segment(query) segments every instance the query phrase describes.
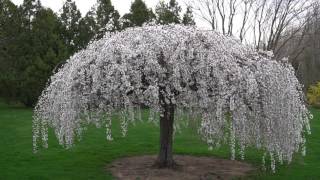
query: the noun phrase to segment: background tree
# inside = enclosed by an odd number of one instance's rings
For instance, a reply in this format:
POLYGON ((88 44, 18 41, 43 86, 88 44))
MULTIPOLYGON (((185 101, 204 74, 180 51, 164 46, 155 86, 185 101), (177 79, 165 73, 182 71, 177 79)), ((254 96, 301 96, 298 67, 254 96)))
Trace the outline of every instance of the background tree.
POLYGON ((270 155, 271 168, 274 172, 276 157, 281 162, 286 161, 290 162, 294 153, 301 150, 304 155, 305 133, 310 131, 309 122, 310 114, 303 101, 301 86, 295 76, 293 67, 286 63, 280 63, 265 55, 261 55, 232 38, 225 37, 215 32, 204 32, 189 26, 171 25, 167 26, 151 26, 136 28, 131 28, 98 41, 93 42, 86 50, 74 55, 62 69, 52 76, 50 84, 44 91, 35 109, 33 128, 33 138, 34 148, 36 152, 39 138, 43 140, 43 145, 47 148, 48 126, 53 127, 60 144, 71 147, 77 136, 84 130, 83 126, 92 123, 99 127, 107 127, 107 139, 111 140, 111 118, 114 113, 119 114, 123 136, 127 133, 128 123, 140 118, 140 104, 150 107, 150 119, 160 122, 160 148, 156 166, 174 168, 173 151, 173 142, 174 122, 187 121, 188 117, 200 121, 199 133, 204 141, 211 147, 226 143, 230 145, 232 159, 234 159, 237 146, 243 159, 245 147, 254 146, 270 155))
POLYGON ((1 0, 0 7, 0 21, 1 25, 0 30, 0 63, 1 67, 0 78, 0 95, 9 101, 20 102, 27 106, 33 106, 46 82, 55 67, 76 51, 87 46, 90 40, 95 38, 99 38, 103 35, 105 31, 112 31, 120 29, 118 21, 119 15, 109 0, 105 1, 98 1, 95 7, 82 19, 80 12, 72 0, 67 0, 64 4, 61 14, 59 18, 52 10, 43 8, 39 0, 24 0, 22 4, 18 7, 13 4, 10 0, 1 0))
POLYGON ((172 23, 179 24, 181 20, 180 15, 182 9, 176 1, 177 0, 170 0, 169 3, 165 3, 164 1, 160 1, 158 5, 156 6, 156 10, 155 10, 157 17, 157 23, 162 24, 168 24, 172 23))
POLYGON ((66 45, 68 46, 70 54, 72 54, 77 50, 78 50, 83 46, 79 45, 80 43, 80 28, 81 14, 79 10, 78 10, 74 1, 70 0, 66 0, 62 8, 62 12, 60 16, 60 21, 62 24, 62 34, 66 45))
POLYGON ((79 45, 81 48, 85 48, 86 46, 90 41, 90 40, 94 39, 95 36, 98 32, 98 26, 96 20, 96 11, 94 7, 89 10, 85 17, 84 17, 80 20, 79 27, 79 45))
POLYGON ((1 26, 1 33, 3 44, 1 44, 1 56, 0 60, 1 66, 1 70, 0 74, 1 84, 0 88, 1 96, 10 101, 20 102, 27 106, 31 106, 34 105, 46 83, 47 80, 51 74, 52 70, 57 63, 67 58, 69 55, 61 35, 61 24, 58 18, 51 10, 43 8, 39 1, 26 0, 20 7, 17 7, 9 1, 2 1, 5 3, 2 4, 0 21, 3 26, 1 26))
POLYGON ((182 23, 185 25, 194 25, 196 24, 194 20, 192 9, 190 6, 188 6, 184 15, 183 16, 182 23))
MULTIPOLYGON (((282 40, 285 39, 289 39, 302 29, 309 19, 307 15, 312 6, 315 1, 311 0, 264 0, 230 0, 226 1, 220 0, 201 0, 199 1, 189 0, 189 5, 195 10, 197 15, 209 23, 213 30, 217 30, 226 35, 234 35, 236 31, 241 42, 244 40, 248 31, 254 34, 254 44, 256 48, 274 52, 276 56, 280 55, 281 48, 290 40, 282 40), (287 30, 292 28, 296 29, 292 33, 292 35, 288 37, 284 36, 287 30), (234 19, 241 19, 241 27, 234 23, 234 19)), ((246 41, 249 42, 248 38, 246 41)))
POLYGON ((125 18, 125 23, 123 28, 134 26, 142 26, 144 23, 152 21, 154 18, 155 20, 155 15, 152 10, 152 9, 147 8, 147 7, 144 1, 142 0, 135 0, 131 5, 130 12, 124 15, 123 18, 124 20, 125 18))
POLYGON ((115 10, 113 4, 112 6, 111 0, 99 0, 97 1, 96 10, 96 19, 98 31, 97 34, 100 39, 107 31, 115 31, 120 29, 119 21, 120 15, 117 10, 115 10))
POLYGON ((16 68, 17 68, 18 64, 16 60, 19 38, 22 28, 21 23, 20 13, 18 9, 11 1, 7 0, 0 0, 0 96, 8 100, 16 99, 18 92, 17 88, 19 83, 15 80, 19 74, 16 68))
MULTIPOLYGON (((258 19, 254 21, 256 25, 254 26, 261 30, 259 31, 255 31, 257 37, 255 40, 256 47, 262 49, 274 52, 276 56, 282 56, 279 53, 282 49, 288 42, 292 38, 298 33, 302 31, 305 25, 309 20, 308 16, 308 12, 312 6, 312 1, 306 1, 302 2, 297 0, 269 1, 262 0, 257 2, 254 12, 256 18, 258 13, 258 19), (289 36, 285 35, 290 28, 292 30, 289 36)), ((298 47, 296 50, 300 49, 302 47, 298 47)))
POLYGON ((51 74, 54 67, 60 62, 66 59, 69 54, 67 50, 67 46, 60 35, 60 31, 61 25, 59 21, 57 16, 50 10, 42 8, 36 15, 32 24, 32 29, 29 41, 24 41, 22 49, 26 49, 26 45, 31 47, 22 53, 26 55, 21 57, 20 61, 23 61, 23 65, 21 67, 20 72, 22 76, 20 80, 21 86, 20 99, 25 105, 30 106, 34 105, 34 104, 41 93, 41 91, 44 87, 48 78, 51 74))
MULTIPOLYGON (((8 13, 7 16, 2 17, 7 17, 11 16, 11 20, 5 23, 12 23, 11 25, 7 24, 6 29, 6 35, 5 39, 9 40, 3 46, 6 50, 3 61, 3 84, 2 91, 4 94, 5 99, 9 100, 18 101, 30 105, 29 101, 27 101, 28 97, 24 97, 24 92, 28 91, 24 88, 23 81, 25 77, 24 73, 26 69, 30 64, 30 60, 33 56, 34 50, 32 46, 33 32, 33 24, 35 17, 41 8, 41 5, 39 1, 31 0, 25 0, 22 5, 18 8, 12 5, 11 1, 6 1, 5 4, 9 8, 3 13, 8 13)), ((5 21, 9 19, 4 19, 5 21)), ((34 98, 34 102, 36 101, 34 98)))
POLYGON ((197 15, 210 24, 212 30, 216 30, 221 32, 222 34, 231 36, 234 32, 234 20, 238 10, 241 4, 240 2, 246 2, 249 0, 198 0, 200 1, 194 0, 190 0, 186 2, 190 5, 189 6, 193 8, 197 15))
POLYGON ((38 11, 40 10, 41 6, 40 0, 24 0, 22 5, 20 6, 22 15, 24 20, 24 25, 27 29, 27 26, 30 30, 32 28, 31 26, 33 19, 38 11))
MULTIPOLYGON (((305 90, 307 91, 308 87, 320 81, 320 70, 319 72, 320 66, 320 35, 320 2, 318 2, 313 5, 313 7, 308 15, 309 19, 304 28, 294 35, 289 42, 285 45, 283 49, 284 49, 281 53, 291 55, 290 61, 296 69, 297 75, 301 81, 304 85, 305 90), (296 47, 301 47, 300 49, 296 50, 296 47)), ((290 30, 288 33, 290 34, 290 30)))

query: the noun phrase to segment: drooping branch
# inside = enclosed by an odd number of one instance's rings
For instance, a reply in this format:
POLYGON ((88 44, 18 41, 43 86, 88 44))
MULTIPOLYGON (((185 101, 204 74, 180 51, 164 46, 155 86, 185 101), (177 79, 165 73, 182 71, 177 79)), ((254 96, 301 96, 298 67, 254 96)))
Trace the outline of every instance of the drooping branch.
POLYGON ((33 127, 34 147, 35 151, 41 138, 46 148, 48 126, 52 127, 60 143, 68 148, 72 146, 76 138, 80 136, 84 130, 84 125, 94 124, 98 127, 106 127, 107 139, 111 140, 111 117, 112 113, 119 113, 123 135, 126 136, 128 123, 135 121, 139 116, 136 110, 142 105, 149 107, 152 121, 155 113, 159 113, 162 135, 160 140, 163 144, 159 154, 159 159, 169 166, 172 162, 172 142, 173 125, 175 110, 190 110, 193 117, 197 117, 200 122, 199 133, 204 141, 210 146, 218 146, 223 143, 229 144, 232 152, 232 157, 236 157, 236 147, 240 147, 241 157, 244 157, 245 148, 253 145, 269 154, 274 160, 275 154, 281 159, 290 162, 294 153, 304 147, 305 139, 305 132, 309 132, 309 119, 310 114, 303 101, 303 95, 301 86, 295 76, 294 71, 291 65, 274 60, 268 53, 261 54, 241 44, 241 42, 213 31, 202 31, 195 28, 177 25, 145 26, 137 28, 129 28, 121 32, 106 35, 101 39, 90 44, 88 48, 75 54, 51 77, 50 82, 43 92, 35 109, 33 127))

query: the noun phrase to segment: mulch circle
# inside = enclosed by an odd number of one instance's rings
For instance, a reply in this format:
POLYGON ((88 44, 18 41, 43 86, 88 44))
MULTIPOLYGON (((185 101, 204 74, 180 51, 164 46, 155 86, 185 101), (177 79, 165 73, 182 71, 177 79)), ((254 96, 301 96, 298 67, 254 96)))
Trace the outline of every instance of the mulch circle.
POLYGON ((143 156, 127 157, 115 161, 109 165, 108 164, 107 170, 111 171, 112 175, 117 179, 122 180, 204 180, 227 179, 232 179, 238 177, 244 177, 256 169, 252 165, 243 162, 224 159, 215 158, 211 157, 201 157, 182 155, 175 155, 174 158, 176 163, 178 164, 178 168, 174 169, 159 169, 154 167, 153 165, 156 159, 156 156, 147 155, 143 156))

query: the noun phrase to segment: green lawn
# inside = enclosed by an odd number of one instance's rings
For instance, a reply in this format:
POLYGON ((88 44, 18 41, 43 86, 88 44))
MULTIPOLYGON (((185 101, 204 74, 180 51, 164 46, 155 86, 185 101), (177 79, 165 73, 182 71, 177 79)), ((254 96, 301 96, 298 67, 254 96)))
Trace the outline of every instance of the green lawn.
MULTIPOLYGON (((112 179, 112 176, 105 170, 105 166, 112 161, 120 157, 144 154, 153 154, 157 153, 158 147, 158 127, 150 123, 139 123, 129 126, 128 137, 122 138, 119 131, 119 127, 115 124, 114 131, 114 141, 108 143, 105 139, 105 133, 104 129, 89 128, 81 142, 77 142, 74 148, 70 150, 66 150, 56 143, 58 142, 51 132, 49 138, 49 149, 40 151, 37 155, 32 153, 32 109, 10 107, 0 103, 0 180, 13 179, 33 179, 37 180, 54 179, 112 179)), ((278 166, 276 174, 260 171, 251 177, 251 179, 320 179, 320 110, 312 110, 315 118, 312 122, 312 135, 308 137, 307 154, 306 158, 296 155, 293 163, 289 165, 278 166)), ((174 150, 175 154, 189 154, 203 156, 215 156, 229 158, 229 151, 225 146, 218 150, 208 151, 207 146, 200 141, 194 130, 188 129, 177 135, 175 139, 174 150)), ((247 154, 246 161, 256 165, 260 167, 261 157, 255 150, 250 150, 247 154)))

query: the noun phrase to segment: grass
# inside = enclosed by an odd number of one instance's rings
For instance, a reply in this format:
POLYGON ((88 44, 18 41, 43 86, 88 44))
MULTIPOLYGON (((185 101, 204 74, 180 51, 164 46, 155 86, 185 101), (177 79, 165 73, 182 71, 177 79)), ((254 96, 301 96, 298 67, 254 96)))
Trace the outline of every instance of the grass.
MULTIPOLYGON (((104 169, 108 163, 120 157, 145 154, 156 154, 158 149, 159 132, 158 127, 153 124, 147 123, 139 123, 129 126, 128 137, 122 138, 119 130, 119 126, 115 125, 113 132, 115 141, 109 142, 105 140, 105 133, 104 129, 90 128, 85 134, 83 140, 79 142, 70 150, 66 150, 61 147, 52 133, 50 133, 49 140, 49 149, 40 151, 37 155, 32 153, 32 109, 10 107, 4 104, 0 104, 0 179, 6 180, 17 179, 21 180, 26 179, 44 180, 49 179, 69 180, 70 179, 112 179, 111 174, 104 169)), ((320 179, 320 110, 313 109, 314 117, 311 124, 313 134, 308 137, 307 152, 307 157, 295 156, 294 162, 289 165, 278 166, 275 174, 260 171, 249 177, 252 179, 320 179)), ((177 154, 189 154, 199 156, 212 156, 229 158, 229 148, 223 147, 217 150, 209 151, 207 146, 200 141, 194 130, 188 129, 175 137, 174 152, 177 154)), ((259 166, 262 158, 256 150, 248 150, 246 161, 259 166)))

